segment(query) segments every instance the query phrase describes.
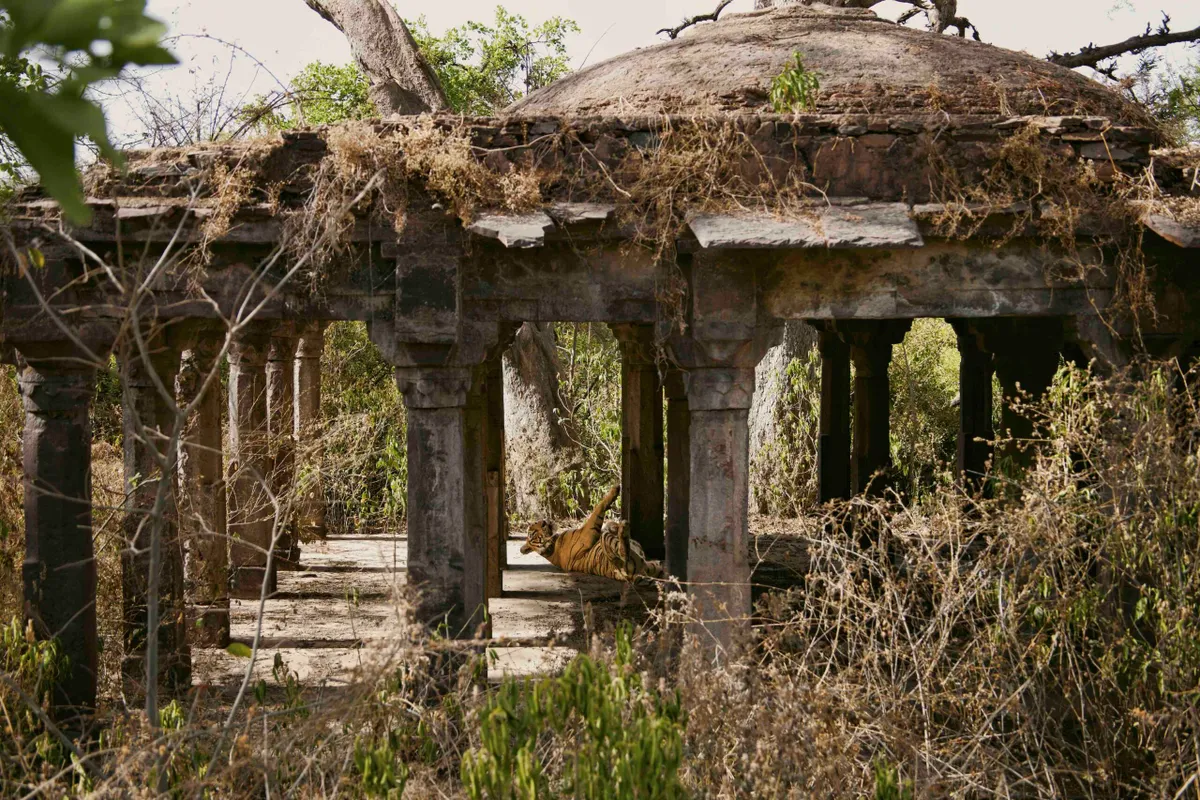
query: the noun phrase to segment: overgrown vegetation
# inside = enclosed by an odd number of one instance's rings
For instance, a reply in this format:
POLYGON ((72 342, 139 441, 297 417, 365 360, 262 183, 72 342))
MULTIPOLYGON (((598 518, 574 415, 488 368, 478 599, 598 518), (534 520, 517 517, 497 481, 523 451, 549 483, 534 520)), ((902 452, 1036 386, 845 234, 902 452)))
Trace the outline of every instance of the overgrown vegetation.
POLYGON ((799 113, 816 109, 820 88, 819 73, 806 69, 802 52, 797 51, 793 57, 793 63, 772 81, 770 95, 772 106, 777 113, 799 113))
POLYGON ((82 3, 69 0, 4 0, 0 5, 0 134, 8 144, 0 146, 4 166, 0 174, 11 179, 26 162, 38 173, 42 186, 61 203, 64 210, 74 221, 86 221, 90 214, 83 201, 75 166, 75 145, 80 138, 92 142, 108 159, 120 160, 109 140, 107 124, 103 111, 85 95, 93 84, 119 76, 129 65, 173 65, 176 59, 158 44, 166 28, 160 23, 145 16, 145 0, 102 1, 82 3))
MULTIPOLYGON (((802 587, 765 598, 750 648, 721 669, 677 643, 689 614, 674 598, 639 632, 617 631, 613 651, 597 647, 558 677, 479 691, 471 681, 479 666, 464 665, 459 682, 446 680, 447 651, 399 614, 392 646, 367 652, 360 685, 335 692, 304 687, 279 663, 223 735, 222 698, 205 695, 163 709, 165 726, 154 732, 121 715, 79 769, 33 714, 14 721, 4 766, 12 789, 43 780, 56 789, 135 793, 166 783, 172 793, 235 796, 323 792, 336 785, 352 796, 585 797, 1074 797, 1187 798, 1200 770, 1196 687, 1200 682, 1200 574, 1192 568, 1200 557, 1200 421, 1193 373, 1184 378, 1169 365, 1144 365, 1137 376, 1105 378, 1065 366, 1036 414, 1040 433, 1034 463, 1022 476, 1023 498, 965 504, 953 491, 926 494, 904 506, 860 499, 807 518, 800 529, 811 556, 802 587)), ((19 624, 4 633, 9 656, 28 666, 7 671, 31 697, 52 656, 27 640, 19 624)))

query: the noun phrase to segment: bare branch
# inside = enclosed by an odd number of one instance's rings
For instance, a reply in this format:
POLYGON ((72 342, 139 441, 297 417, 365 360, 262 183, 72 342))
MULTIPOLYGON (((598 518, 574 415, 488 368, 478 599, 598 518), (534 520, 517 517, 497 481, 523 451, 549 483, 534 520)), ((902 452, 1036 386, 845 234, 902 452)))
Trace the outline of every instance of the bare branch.
POLYGON ((1145 34, 1132 37, 1122 42, 1104 46, 1088 45, 1077 52, 1064 54, 1052 53, 1047 60, 1058 65, 1070 68, 1085 67, 1097 68, 1100 63, 1129 53, 1139 53, 1149 49, 1187 42, 1200 42, 1200 27, 1180 32, 1171 32, 1170 27, 1170 18, 1164 14, 1164 19, 1157 30, 1152 30, 1148 24, 1145 34))
POLYGON ((659 34, 666 33, 672 40, 677 38, 686 29, 702 22, 716 22, 725 8, 731 4, 734 0, 722 0, 714 11, 707 14, 697 15, 686 19, 678 26, 674 28, 665 28, 656 32, 659 34))

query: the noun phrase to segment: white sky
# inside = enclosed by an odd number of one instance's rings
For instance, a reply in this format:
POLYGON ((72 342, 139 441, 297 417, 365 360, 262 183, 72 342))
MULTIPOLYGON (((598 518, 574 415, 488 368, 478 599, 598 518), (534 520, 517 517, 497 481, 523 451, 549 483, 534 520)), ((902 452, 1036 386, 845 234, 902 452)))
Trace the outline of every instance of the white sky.
MULTIPOLYGON (((1141 32, 1147 22, 1158 22, 1160 10, 1171 14, 1176 31, 1200 25, 1200 4, 1193 0, 960 0, 959 11, 978 25, 986 42, 1043 56, 1053 49, 1072 50, 1092 42, 1107 44, 1141 32)), ((257 59, 278 79, 285 82, 307 63, 317 59, 341 64, 350 60, 350 52, 342 35, 299 0, 149 0, 149 13, 169 24, 173 35, 206 34, 238 45, 257 59)), ((524 15, 532 25, 557 14, 577 21, 583 32, 570 42, 570 54, 576 67, 659 41, 655 32, 691 14, 711 11, 716 0, 500 0, 508 10, 524 15)), ((237 94, 252 96, 277 88, 275 80, 242 55, 232 58, 229 49, 205 39, 183 38, 172 46, 182 65, 155 77, 150 86, 163 96, 186 96, 191 89, 230 71, 229 87, 237 94)), ((409 19, 424 15, 434 33, 473 19, 491 21, 497 0, 393 0, 401 14, 409 19)), ((128 133, 133 124, 119 102, 108 109, 116 130, 128 133)), ((1180 46, 1171 49, 1171 61, 1178 63, 1195 53, 1180 46)), ((735 0, 728 12, 750 10, 754 0, 735 0)), ((899 4, 889 1, 875 10, 893 18, 899 4)))

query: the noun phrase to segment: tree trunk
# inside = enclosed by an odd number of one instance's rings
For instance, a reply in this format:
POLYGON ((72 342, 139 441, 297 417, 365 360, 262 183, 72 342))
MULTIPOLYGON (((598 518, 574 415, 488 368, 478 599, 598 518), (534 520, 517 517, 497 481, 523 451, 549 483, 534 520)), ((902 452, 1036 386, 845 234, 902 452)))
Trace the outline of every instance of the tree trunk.
MULTIPOLYGON (((511 350, 504 357, 504 398, 507 441, 518 514, 528 517, 562 516, 566 514, 565 495, 555 486, 559 476, 582 465, 582 454, 572 427, 570 411, 561 401, 558 391, 559 368, 552 327, 527 324, 521 329, 511 350)), ((402 19, 387 0, 304 0, 306 4, 345 34, 355 58, 371 82, 371 98, 382 115, 422 113, 447 109, 447 100, 437 78, 420 53, 402 19)))
POLYGON ((791 454, 779 451, 779 444, 793 440, 783 428, 787 424, 783 400, 787 385, 786 369, 794 359, 806 359, 817 341, 817 333, 811 326, 799 321, 788 321, 782 343, 768 351, 756 369, 756 389, 749 417, 751 474, 750 483, 750 509, 760 514, 779 513, 787 509, 775 507, 771 500, 781 487, 776 484, 786 479, 784 471, 791 459, 791 454))
POLYGON ((445 95, 435 75, 420 54, 410 32, 388 0, 305 0, 307 5, 336 27, 347 37, 356 61, 370 80, 370 97, 383 117, 395 114, 408 115, 440 111, 448 108, 445 95))
POLYGON ((568 512, 566 495, 556 484, 559 477, 578 469, 583 460, 572 416, 557 389, 561 369, 557 356, 553 326, 526 323, 519 331, 512 346, 504 355, 504 411, 509 477, 516 490, 516 513, 521 518, 552 518, 565 516, 568 512))

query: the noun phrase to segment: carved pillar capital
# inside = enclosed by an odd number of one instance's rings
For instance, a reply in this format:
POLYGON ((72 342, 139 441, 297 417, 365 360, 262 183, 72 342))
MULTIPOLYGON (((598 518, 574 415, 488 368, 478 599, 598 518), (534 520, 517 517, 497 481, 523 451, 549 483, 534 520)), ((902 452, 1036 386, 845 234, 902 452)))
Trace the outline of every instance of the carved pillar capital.
POLYGON ((294 358, 305 360, 317 360, 323 357, 324 341, 324 332, 328 324, 322 321, 303 323, 297 323, 295 327, 295 335, 299 338, 294 358))
POLYGON ((468 397, 473 381, 473 370, 465 367, 402 367, 396 369, 396 381, 408 407, 417 409, 460 408, 466 407, 468 397))
POLYGON ((296 356, 299 343, 295 326, 291 323, 281 322, 273 324, 270 331, 266 357, 267 361, 292 361, 296 356))
POLYGON ((25 412, 43 416, 59 413, 72 413, 89 405, 94 390, 95 370, 90 368, 47 368, 44 364, 40 370, 24 362, 19 372, 18 381, 25 412))
POLYGON ((688 371, 685 376, 690 410, 695 411, 710 411, 747 409, 751 408, 755 387, 755 370, 751 368, 702 368, 688 371))
POLYGON ((619 343, 623 361, 632 366, 646 366, 653 365, 656 361, 656 339, 653 325, 621 323, 608 325, 619 343))

